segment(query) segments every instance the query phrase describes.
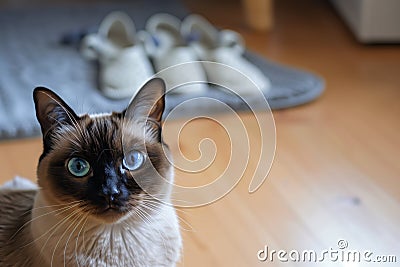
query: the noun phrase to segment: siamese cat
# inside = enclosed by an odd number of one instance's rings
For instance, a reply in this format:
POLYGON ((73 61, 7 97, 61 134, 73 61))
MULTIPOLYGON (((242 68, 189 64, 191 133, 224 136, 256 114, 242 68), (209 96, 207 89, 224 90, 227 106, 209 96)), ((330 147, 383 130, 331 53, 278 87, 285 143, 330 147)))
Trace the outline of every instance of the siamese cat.
POLYGON ((43 152, 39 159, 37 171, 38 189, 31 190, 11 188, 0 189, 0 266, 31 266, 35 267, 54 266, 122 266, 127 267, 140 266, 174 266, 179 259, 182 244, 176 212, 170 203, 173 172, 168 147, 163 141, 161 131, 161 120, 164 109, 165 83, 160 79, 155 78, 147 82, 138 92, 127 108, 121 113, 86 115, 79 116, 58 96, 50 90, 42 87, 35 89, 33 94, 37 116, 43 136, 43 152))

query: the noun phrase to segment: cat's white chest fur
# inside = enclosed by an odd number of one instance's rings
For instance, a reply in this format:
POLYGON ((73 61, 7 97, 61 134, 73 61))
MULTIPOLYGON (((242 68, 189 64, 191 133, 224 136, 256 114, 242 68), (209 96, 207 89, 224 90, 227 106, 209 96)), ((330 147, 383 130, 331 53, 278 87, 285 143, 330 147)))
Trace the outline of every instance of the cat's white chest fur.
POLYGON ((180 256, 181 242, 178 223, 174 209, 165 205, 156 216, 150 220, 134 223, 129 220, 125 220, 115 224, 100 224, 83 216, 69 217, 60 215, 60 211, 53 207, 45 208, 39 208, 47 205, 39 192, 36 197, 31 226, 31 230, 38 257, 35 261, 37 266, 146 266, 174 266, 180 256))

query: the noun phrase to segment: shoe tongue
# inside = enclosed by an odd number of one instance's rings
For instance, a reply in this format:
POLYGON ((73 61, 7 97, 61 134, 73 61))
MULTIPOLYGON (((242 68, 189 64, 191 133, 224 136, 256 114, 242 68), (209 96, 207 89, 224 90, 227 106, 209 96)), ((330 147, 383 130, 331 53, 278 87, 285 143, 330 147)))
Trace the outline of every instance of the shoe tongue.
POLYGON ((127 47, 133 46, 135 43, 133 33, 129 32, 123 27, 117 27, 119 26, 118 24, 113 27, 111 27, 109 32, 107 34, 106 38, 114 44, 122 48, 127 47))
POLYGON ((174 34, 170 32, 164 31, 158 31, 156 35, 160 46, 164 48, 170 48, 183 45, 183 41, 181 37, 178 35, 174 34))
POLYGON ((188 35, 189 36, 186 36, 188 42, 195 42, 200 44, 205 48, 210 49, 218 47, 220 43, 220 39, 219 32, 216 28, 207 21, 203 20, 201 20, 196 23, 192 23, 190 31, 188 35))
POLYGON ((161 23, 157 25, 154 29, 152 34, 157 38, 159 42, 159 46, 163 48, 168 48, 185 45, 185 43, 180 33, 179 29, 176 25, 168 23, 164 22, 166 23, 161 23))

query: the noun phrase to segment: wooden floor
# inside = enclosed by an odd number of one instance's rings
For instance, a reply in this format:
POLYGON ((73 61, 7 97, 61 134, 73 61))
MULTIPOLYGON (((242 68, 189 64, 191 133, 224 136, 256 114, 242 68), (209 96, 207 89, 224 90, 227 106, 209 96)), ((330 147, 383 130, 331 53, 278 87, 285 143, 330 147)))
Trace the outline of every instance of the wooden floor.
MULTIPOLYGON (((274 30, 268 34, 253 32, 245 27, 240 1, 205 1, 185 0, 191 10, 204 15, 221 28, 227 27, 238 31, 245 37, 248 47, 272 60, 314 71, 326 79, 326 93, 315 102, 300 107, 274 112, 277 134, 277 146, 276 157, 268 179, 256 193, 250 195, 247 190, 257 155, 252 155, 249 169, 237 187, 226 197, 210 205, 180 211, 184 240, 184 255, 180 266, 316 266, 308 263, 259 262, 256 253, 267 245, 270 250, 315 250, 319 252, 329 248, 338 249, 337 241, 341 239, 348 241, 348 250, 370 250, 376 255, 397 255, 397 262, 384 266, 398 266, 400 259, 400 89, 400 46, 371 45, 365 46, 358 44, 327 2, 322 0, 276 1, 274 30)), ((1 182, 18 175, 34 178, 36 164, 41 148, 40 139, 34 139, 0 143, 0 158, 1 182)), ((207 120, 199 120, 193 128, 186 127, 179 142, 186 156, 191 159, 198 156, 198 140, 209 136, 217 145, 226 144, 226 133, 207 120)), ((327 259, 318 266, 379 266, 374 264, 331 262, 327 259)), ((224 170, 227 157, 215 161, 208 173, 220 173, 224 170)), ((241 114, 250 135, 258 129, 249 114, 241 114)), ((172 142, 175 137, 167 132, 165 137, 172 142)), ((178 172, 178 181, 183 181, 186 177, 178 172)), ((259 140, 253 139, 251 145, 257 146, 259 140)), ((178 146, 173 146, 174 155, 178 153, 178 146)), ((243 162, 235 162, 238 169, 243 162)))

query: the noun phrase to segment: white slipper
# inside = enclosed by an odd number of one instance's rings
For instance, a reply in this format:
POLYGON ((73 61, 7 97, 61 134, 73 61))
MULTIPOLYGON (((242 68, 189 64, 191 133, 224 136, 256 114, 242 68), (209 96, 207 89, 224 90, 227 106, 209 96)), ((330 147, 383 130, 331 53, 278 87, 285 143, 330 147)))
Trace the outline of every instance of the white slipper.
MULTIPOLYGON (((268 91, 271 85, 270 81, 259 69, 244 58, 243 53, 245 49, 243 38, 236 32, 229 30, 218 31, 213 25, 204 18, 198 15, 188 15, 181 24, 181 34, 191 40, 190 44, 195 50, 200 60, 209 61, 225 64, 239 71, 248 77, 264 92, 268 91)), ((252 95, 257 88, 250 82, 241 75, 232 75, 232 70, 223 71, 221 67, 216 68, 214 64, 203 64, 205 70, 210 83, 222 84, 228 88, 236 87, 235 92, 241 95, 252 95)))
POLYGON ((82 55, 88 59, 97 59, 100 64, 99 82, 100 88, 105 96, 115 99, 128 98, 132 97, 141 86, 145 82, 154 74, 151 64, 147 56, 142 43, 136 35, 135 27, 132 21, 128 15, 122 12, 112 12, 104 18, 99 27, 98 33, 88 35, 82 40, 81 51, 82 55))
POLYGON ((194 93, 199 94, 205 91, 208 87, 204 84, 207 80, 204 70, 198 62, 198 58, 193 48, 186 45, 186 41, 181 35, 181 28, 180 30, 181 21, 172 15, 160 13, 154 15, 147 20, 145 28, 147 32, 139 32, 144 40, 145 47, 148 54, 152 59, 154 64, 155 70, 160 73, 157 75, 165 80, 168 89, 178 84, 195 83, 179 87, 171 91, 173 93, 194 93), (190 65, 189 62, 197 62, 190 65))

